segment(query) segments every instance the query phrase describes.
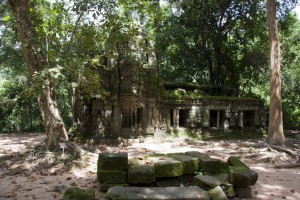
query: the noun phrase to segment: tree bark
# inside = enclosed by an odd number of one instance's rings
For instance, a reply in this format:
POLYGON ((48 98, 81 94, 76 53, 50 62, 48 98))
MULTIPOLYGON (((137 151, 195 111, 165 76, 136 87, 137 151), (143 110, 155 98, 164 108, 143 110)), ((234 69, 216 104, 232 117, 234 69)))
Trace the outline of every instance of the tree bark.
POLYGON ((270 107, 269 120, 268 141, 269 143, 279 145, 283 145, 285 142, 285 138, 283 132, 282 106, 281 101, 282 100, 281 93, 281 86, 280 63, 280 44, 279 40, 277 24, 276 19, 276 0, 267 0, 267 17, 269 34, 270 46, 270 107))
MULTIPOLYGON (((34 26, 31 20, 30 11, 30 0, 9 0, 9 3, 13 11, 15 17, 18 30, 19 37, 22 47, 24 55, 25 61, 27 65, 30 78, 32 78, 35 73, 40 72, 46 68, 48 64, 47 63, 46 58, 39 49, 40 42, 35 32, 34 26)), ((39 106, 43 120, 46 134, 48 141, 48 149, 54 149, 57 145, 60 139, 68 140, 67 132, 63 121, 60 115, 55 98, 55 81, 49 78, 45 78, 44 82, 44 86, 42 90, 39 94, 37 99, 38 99, 39 106)))

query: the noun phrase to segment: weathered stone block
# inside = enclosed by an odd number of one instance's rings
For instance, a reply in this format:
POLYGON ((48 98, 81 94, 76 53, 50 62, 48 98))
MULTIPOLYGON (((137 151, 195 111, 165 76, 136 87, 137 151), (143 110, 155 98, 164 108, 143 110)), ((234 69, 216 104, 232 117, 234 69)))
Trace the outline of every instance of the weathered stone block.
POLYGON ((193 181, 194 185, 195 185, 205 190, 209 190, 218 186, 222 184, 222 182, 218 179, 212 176, 206 175, 198 175, 194 177, 193 181))
POLYGON ((228 181, 228 172, 224 173, 226 172, 222 173, 213 174, 212 176, 225 183, 229 182, 228 181))
POLYGON ((248 168, 249 168, 246 164, 242 162, 239 158, 234 156, 230 156, 228 159, 228 163, 232 166, 242 166, 248 168))
POLYGON ((161 187, 171 187, 180 186, 180 182, 178 178, 160 178, 156 180, 156 186, 161 187))
POLYGON ((212 189, 208 191, 210 192, 208 192, 211 198, 211 200, 228 200, 227 196, 226 195, 223 191, 221 187, 219 186, 216 187, 212 189))
POLYGON ((190 187, 114 187, 110 188, 106 194, 105 193, 105 198, 109 199, 110 200, 140 200, 144 199, 153 200, 164 200, 168 199, 177 200, 209 200, 210 198, 207 192, 198 187, 194 186, 190 187))
POLYGON ((97 176, 99 183, 106 184, 112 184, 117 183, 121 184, 126 183, 126 171, 118 170, 100 170, 97 172, 97 176))
POLYGON ((131 184, 135 185, 138 184, 151 184, 155 182, 155 175, 154 168, 153 166, 143 165, 130 165, 128 171, 128 183, 131 184))
POLYGON ((194 175, 183 175, 179 177, 178 178, 180 182, 180 186, 183 187, 191 186, 193 183, 194 175))
POLYGON ((248 187, 236 187, 235 189, 237 197, 242 198, 250 198, 252 197, 251 192, 252 190, 250 186, 246 186, 248 187))
POLYGON ((219 172, 228 172, 229 166, 230 165, 226 162, 222 160, 218 159, 219 172))
POLYGON ((228 176, 228 180, 230 184, 231 182, 234 186, 239 187, 245 187, 249 185, 254 185, 256 182, 258 178, 258 176, 257 172, 254 171, 242 166, 230 166, 229 169, 228 176))
POLYGON ((227 185, 223 185, 223 190, 227 197, 232 197, 236 196, 236 193, 234 188, 233 185, 228 183, 227 185))
POLYGON ((196 158, 201 159, 206 157, 210 157, 208 155, 197 151, 189 151, 184 153, 186 154, 196 158))
POLYGON ((196 158, 191 156, 184 153, 170 153, 172 154, 167 154, 167 156, 174 158, 182 162, 183 168, 183 174, 194 174, 194 172, 199 170, 199 159, 196 158))
POLYGON ((156 178, 173 177, 175 177, 183 175, 183 167, 182 162, 173 158, 168 157, 160 155, 151 155, 153 156, 149 156, 148 159, 154 167, 155 174, 156 178))
POLYGON ((236 196, 236 194, 232 184, 228 183, 228 172, 226 173, 220 173, 212 175, 212 176, 216 178, 222 182, 222 186, 221 184, 223 190, 227 197, 232 197, 236 196))
POLYGON ((188 151, 190 152, 186 152, 186 154, 190 155, 199 159, 199 169, 206 172, 213 173, 223 172, 228 170, 228 164, 225 162, 219 159, 213 158, 205 154, 201 153, 197 151, 188 151))
POLYGON ((81 199, 88 200, 94 200, 94 191, 90 190, 87 191, 83 189, 75 187, 71 188, 67 189, 67 190, 64 194, 62 200, 83 200, 81 199))
POLYGON ((98 159, 98 170, 127 170, 128 168, 128 153, 100 153, 98 159))

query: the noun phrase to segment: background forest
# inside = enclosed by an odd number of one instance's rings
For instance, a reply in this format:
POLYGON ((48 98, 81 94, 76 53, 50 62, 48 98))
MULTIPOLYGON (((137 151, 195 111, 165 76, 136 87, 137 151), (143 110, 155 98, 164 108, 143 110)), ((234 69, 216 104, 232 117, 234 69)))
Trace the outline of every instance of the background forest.
MULTIPOLYGON (((11 10, 5 1, 0 1, 0 132, 15 132, 42 131, 44 127, 36 97, 38 92, 44 87, 42 83, 45 77, 50 78, 56 85, 57 89, 55 93, 58 106, 67 129, 71 130, 75 122, 74 114, 74 88, 79 88, 80 96, 86 101, 92 98, 105 98, 106 92, 102 86, 101 74, 107 67, 102 65, 104 57, 111 53, 113 48, 117 49, 120 43, 137 38, 142 34, 155 48, 155 52, 158 63, 158 76, 163 80, 167 81, 219 86, 229 89, 238 96, 253 95, 261 97, 268 107, 269 101, 269 47, 265 0, 247 0, 243 1, 231 0, 226 1, 210 0, 201 1, 193 0, 171 0, 165 1, 153 0, 149 1, 139 0, 118 0, 94 1, 90 0, 56 1, 37 0, 31 2, 34 9, 30 10, 40 46, 36 51, 45 56, 47 60, 47 68, 29 77, 17 31, 16 24, 11 10)), ((292 11, 294 5, 288 1, 278 4, 278 21, 281 44, 283 113, 284 129, 300 129, 300 21, 292 11)), ((140 43, 140 48, 144 50, 147 44, 140 43)))

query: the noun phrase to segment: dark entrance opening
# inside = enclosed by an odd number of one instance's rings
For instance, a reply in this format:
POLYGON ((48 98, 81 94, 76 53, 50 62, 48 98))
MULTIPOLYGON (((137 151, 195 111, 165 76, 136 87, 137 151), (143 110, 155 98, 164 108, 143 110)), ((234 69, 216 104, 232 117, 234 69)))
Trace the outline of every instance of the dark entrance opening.
POLYGON ((210 127, 214 127, 218 128, 222 127, 220 128, 224 127, 224 123, 226 115, 225 112, 225 110, 210 110, 210 127))
POLYGON ((245 111, 244 114, 244 120, 243 118, 244 126, 247 127, 255 127, 255 111, 245 111))
POLYGON ((217 127, 218 123, 218 118, 217 120, 218 116, 218 111, 216 110, 210 110, 210 127, 217 127))
POLYGON ((179 110, 179 126, 182 127, 186 127, 186 126, 188 115, 189 110, 179 110))

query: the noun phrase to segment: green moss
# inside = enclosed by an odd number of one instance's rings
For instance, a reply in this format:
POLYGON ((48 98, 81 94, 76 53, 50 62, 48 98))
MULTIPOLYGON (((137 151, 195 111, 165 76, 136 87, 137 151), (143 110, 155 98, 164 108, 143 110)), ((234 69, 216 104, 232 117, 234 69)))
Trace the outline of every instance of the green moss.
POLYGON ((63 197, 62 200, 83 200, 81 199, 88 200, 94 200, 94 191, 90 190, 87 191, 80 188, 74 187, 75 188, 70 188, 65 192, 63 197))
POLYGON ((151 184, 155 182, 155 177, 154 168, 153 166, 141 165, 133 165, 129 167, 128 172, 128 183, 131 184, 151 184))
POLYGON ((241 166, 230 166, 229 169, 228 177, 229 183, 230 183, 237 187, 245 187, 249 185, 254 185, 256 182, 258 178, 258 174, 254 171, 253 171, 248 168, 241 166))
POLYGON ((128 153, 100 153, 98 159, 97 169, 100 170, 127 170, 128 168, 128 153))
POLYGON ((179 161, 162 161, 154 164, 155 174, 156 177, 175 177, 183 175, 183 166, 181 162, 179 161))
POLYGON ((147 155, 147 159, 154 168, 156 178, 173 177, 175 177, 183 175, 183 167, 182 162, 173 158, 168 157, 162 154, 153 154, 151 155, 147 155))
POLYGON ((221 187, 219 186, 216 187, 212 189, 208 191, 210 192, 208 192, 212 200, 228 200, 227 196, 226 195, 223 191, 221 187))
POLYGON ((126 183, 126 171, 118 170, 98 170, 97 175, 97 176, 99 183, 106 184, 110 184, 119 183, 121 184, 126 183))
POLYGON ((246 164, 242 162, 239 158, 234 156, 230 156, 228 159, 228 163, 232 166, 242 166, 248 168, 249 168, 246 164))
POLYGON ((199 170, 199 160, 196 158, 188 155, 184 153, 170 153, 172 154, 167 154, 167 156, 174 158, 182 162, 183 168, 183 174, 194 174, 194 172, 199 170))

